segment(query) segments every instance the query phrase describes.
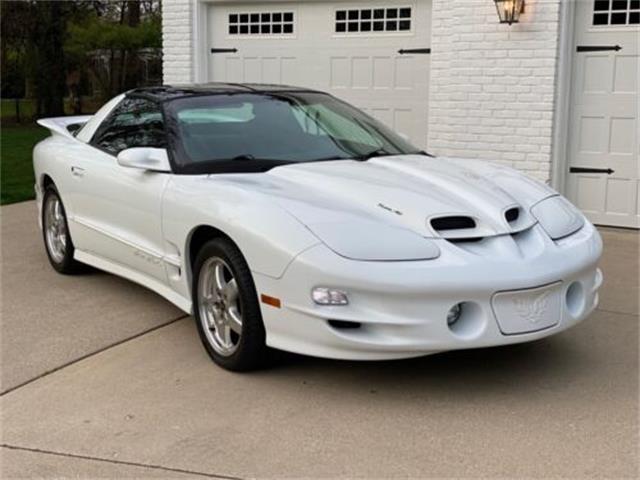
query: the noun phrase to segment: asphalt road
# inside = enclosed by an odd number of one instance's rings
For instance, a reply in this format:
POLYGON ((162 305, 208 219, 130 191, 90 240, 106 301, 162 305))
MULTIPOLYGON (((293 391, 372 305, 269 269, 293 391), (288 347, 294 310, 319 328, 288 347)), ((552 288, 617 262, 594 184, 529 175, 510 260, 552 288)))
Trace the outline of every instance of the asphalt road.
POLYGON ((634 478, 638 477, 639 353, 638 267, 639 237, 636 232, 605 229, 604 285, 599 309, 584 323, 555 337, 524 345, 443 354, 406 361, 367 363, 331 361, 286 354, 272 369, 239 376, 214 367, 199 344, 193 321, 158 296, 130 283, 99 271, 73 278, 57 275, 48 265, 36 223, 34 202, 1 207, 1 364, 2 478, 47 477, 169 478, 398 477, 583 477, 634 478))

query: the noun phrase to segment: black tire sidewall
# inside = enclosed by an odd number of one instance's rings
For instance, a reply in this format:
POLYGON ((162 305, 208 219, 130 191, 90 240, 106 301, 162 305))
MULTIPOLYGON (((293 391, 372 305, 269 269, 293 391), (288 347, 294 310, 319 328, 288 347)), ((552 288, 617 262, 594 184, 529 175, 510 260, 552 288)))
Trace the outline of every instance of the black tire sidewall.
POLYGON ((245 371, 257 369, 264 365, 267 351, 265 340, 266 336, 255 286, 250 270, 244 258, 238 248, 230 241, 224 238, 218 238, 205 243, 198 253, 194 265, 192 281, 192 298, 194 315, 201 340, 207 352, 214 362, 226 369, 234 371, 245 371), (228 356, 221 355, 214 350, 206 336, 200 316, 198 301, 198 286, 201 269, 206 260, 212 257, 218 257, 225 261, 231 270, 237 282, 242 310, 242 332, 238 347, 234 353, 228 356))
POLYGON ((77 263, 73 257, 75 249, 72 242, 65 207, 56 187, 52 185, 46 187, 43 197, 41 217, 42 227, 42 234, 47 256, 53 268, 60 273, 66 274, 73 273, 77 270, 77 263), (62 209, 67 235, 64 258, 61 262, 57 262, 52 256, 47 242, 45 217, 46 213, 46 205, 48 200, 52 195, 57 197, 62 209))

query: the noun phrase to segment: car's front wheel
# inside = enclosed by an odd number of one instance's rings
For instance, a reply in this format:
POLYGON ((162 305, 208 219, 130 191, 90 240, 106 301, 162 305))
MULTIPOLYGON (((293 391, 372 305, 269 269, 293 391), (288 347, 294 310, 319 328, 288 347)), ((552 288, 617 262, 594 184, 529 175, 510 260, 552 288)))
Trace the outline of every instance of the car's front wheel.
POLYGON ((253 280, 248 266, 241 253, 233 243, 223 237, 207 242, 200 250, 195 261, 192 287, 194 311, 200 337, 208 353, 214 362, 226 369, 236 371, 245 371, 261 367, 266 360, 267 350, 265 343, 265 332, 253 280))
POLYGON ((53 268, 60 273, 67 274, 77 273, 82 269, 82 265, 74 259, 74 248, 69 231, 67 218, 65 209, 57 189, 53 185, 49 185, 44 192, 42 208, 42 215, 43 237, 48 257, 53 268))

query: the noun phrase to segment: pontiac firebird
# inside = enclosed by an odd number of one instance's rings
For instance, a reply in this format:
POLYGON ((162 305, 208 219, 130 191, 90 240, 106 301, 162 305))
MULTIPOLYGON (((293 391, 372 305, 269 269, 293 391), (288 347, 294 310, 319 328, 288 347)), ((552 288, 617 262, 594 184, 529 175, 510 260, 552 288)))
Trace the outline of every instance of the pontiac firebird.
POLYGON ((34 148, 35 187, 44 242, 51 265, 60 273, 71 274, 87 264, 144 285, 194 316, 204 348, 217 364, 231 370, 246 370, 263 365, 270 348, 323 357, 362 360, 406 358, 450 350, 502 345, 534 340, 560 332, 583 320, 597 305, 602 276, 597 264, 603 248, 598 232, 573 205, 549 187, 508 167, 476 160, 436 157, 423 151, 366 114, 326 93, 291 87, 260 85, 215 84, 189 87, 136 88, 107 102, 95 115, 44 119, 38 122, 53 133, 34 148))

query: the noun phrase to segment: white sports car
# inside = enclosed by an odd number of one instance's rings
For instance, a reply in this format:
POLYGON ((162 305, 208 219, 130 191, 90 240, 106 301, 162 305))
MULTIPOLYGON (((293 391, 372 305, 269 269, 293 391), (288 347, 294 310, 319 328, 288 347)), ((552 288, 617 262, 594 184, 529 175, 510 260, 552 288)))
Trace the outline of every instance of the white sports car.
POLYGON ((602 276, 597 264, 603 247, 599 234, 580 212, 554 190, 509 168, 480 161, 432 157, 357 109, 325 93, 281 86, 215 84, 207 86, 140 88, 112 99, 93 116, 54 118, 38 122, 53 133, 34 148, 35 186, 45 247, 54 269, 72 274, 82 262, 149 287, 195 317, 201 339, 213 360, 226 369, 245 370, 262 365, 269 347, 321 357, 367 360, 413 357, 442 351, 509 344, 534 340, 560 332, 583 320, 597 305, 602 276))

